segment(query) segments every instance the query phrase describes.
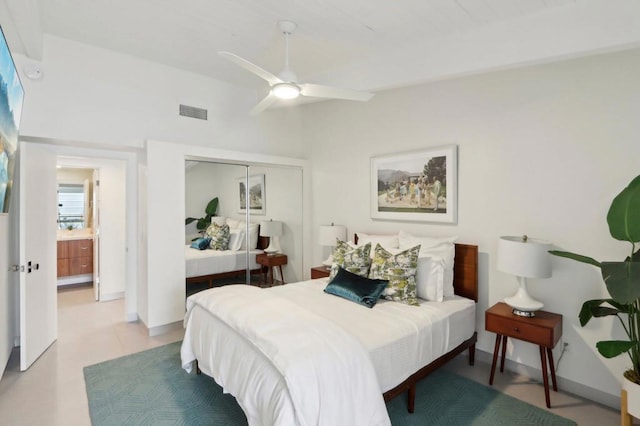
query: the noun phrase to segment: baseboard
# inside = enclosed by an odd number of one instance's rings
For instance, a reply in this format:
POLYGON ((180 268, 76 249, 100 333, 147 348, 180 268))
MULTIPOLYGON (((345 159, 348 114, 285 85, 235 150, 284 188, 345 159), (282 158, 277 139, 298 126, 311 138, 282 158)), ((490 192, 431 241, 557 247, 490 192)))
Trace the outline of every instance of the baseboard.
POLYGON ((87 283, 91 283, 93 280, 93 275, 89 274, 82 275, 77 275, 66 277, 62 277, 57 279, 57 286, 61 286, 60 287, 73 284, 87 283))
POLYGON ((126 316, 126 321, 129 322, 136 322, 140 319, 136 312, 131 312, 133 313, 127 313, 126 316))
MULTIPOLYGON (((557 383, 559 388, 564 392, 572 394, 612 408, 618 410, 620 407, 620 395, 613 395, 571 380, 557 376, 557 383)), ((521 364, 507 358, 505 362, 505 369, 514 373, 531 378, 537 378, 531 380, 537 380, 542 377, 541 369, 521 364)), ((491 365, 493 360, 493 354, 476 349, 476 359, 481 362, 491 365)))
POLYGON ((160 326, 148 328, 149 337, 153 337, 179 329, 183 328, 183 321, 175 321, 177 322, 167 324, 160 326))
POLYGON ((104 302, 123 298, 125 297, 125 292, 123 291, 124 292, 119 292, 107 294, 102 294, 100 297, 100 302, 104 302))

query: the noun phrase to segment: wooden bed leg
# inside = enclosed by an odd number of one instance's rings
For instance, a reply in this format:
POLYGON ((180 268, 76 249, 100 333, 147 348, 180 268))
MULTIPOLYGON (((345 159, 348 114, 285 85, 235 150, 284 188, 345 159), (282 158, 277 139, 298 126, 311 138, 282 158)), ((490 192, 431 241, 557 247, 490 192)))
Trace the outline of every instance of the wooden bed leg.
POLYGON ((408 412, 410 413, 414 413, 415 407, 415 401, 416 385, 415 383, 409 387, 408 392, 408 412))
POLYGON ((194 361, 196 373, 198 375, 202 374, 201 373, 201 371, 199 367, 197 359, 194 361))
POLYGON ((469 365, 473 366, 475 361, 475 344, 472 344, 469 348, 469 365))

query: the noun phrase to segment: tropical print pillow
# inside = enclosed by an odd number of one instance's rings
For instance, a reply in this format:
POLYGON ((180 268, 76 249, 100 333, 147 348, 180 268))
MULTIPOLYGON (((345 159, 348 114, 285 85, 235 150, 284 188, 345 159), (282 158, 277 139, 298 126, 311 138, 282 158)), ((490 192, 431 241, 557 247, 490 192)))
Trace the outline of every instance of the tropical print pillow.
POLYGON ((377 244, 374 251, 374 255, 369 274, 369 278, 376 279, 384 279, 390 281, 381 296, 386 299, 411 305, 418 305, 415 275, 417 270, 418 256, 420 249, 420 245, 411 248, 395 254, 393 254, 386 250, 379 244, 377 244))
POLYGON ((228 224, 218 225, 217 223, 213 223, 206 229, 206 235, 211 237, 210 248, 214 250, 227 250, 228 248, 230 237, 230 229, 228 224))
POLYGON ((337 240, 337 244, 333 252, 333 262, 330 273, 329 280, 333 279, 341 267, 350 272, 364 277, 368 276, 369 270, 371 263, 370 254, 371 244, 368 244, 354 248, 350 246, 347 242, 337 240))

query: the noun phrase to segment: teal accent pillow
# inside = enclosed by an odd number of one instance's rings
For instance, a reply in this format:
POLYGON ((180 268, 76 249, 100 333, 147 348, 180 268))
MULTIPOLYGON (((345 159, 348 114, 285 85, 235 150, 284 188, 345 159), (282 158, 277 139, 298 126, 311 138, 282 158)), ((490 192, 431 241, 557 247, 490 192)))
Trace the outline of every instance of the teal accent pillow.
POLYGON ((209 243, 210 245, 211 239, 209 238, 197 238, 191 243, 190 247, 195 249, 202 250, 209 248, 209 243))
POLYGON ((365 306, 371 308, 376 304, 388 283, 388 280, 376 279, 370 279, 350 272, 343 268, 340 268, 335 276, 328 284, 324 290, 326 293, 338 296, 365 306))
POLYGON ((415 278, 417 269, 418 257, 420 249, 420 245, 408 249, 396 254, 390 253, 377 243, 374 252, 374 257, 372 261, 369 274, 369 278, 378 279, 387 279, 389 283, 382 296, 385 299, 403 303, 410 305, 418 306, 416 282, 415 278))

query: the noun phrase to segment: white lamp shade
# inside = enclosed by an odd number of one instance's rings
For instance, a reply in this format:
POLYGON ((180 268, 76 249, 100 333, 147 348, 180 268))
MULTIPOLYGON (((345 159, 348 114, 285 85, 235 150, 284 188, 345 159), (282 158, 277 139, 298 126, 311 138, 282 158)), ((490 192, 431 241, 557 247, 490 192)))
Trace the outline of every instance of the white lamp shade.
POLYGON ((341 225, 335 225, 321 225, 319 229, 318 239, 318 243, 323 246, 328 246, 332 247, 336 245, 336 239, 340 239, 342 241, 346 241, 346 227, 341 225))
POLYGON ((541 240, 529 238, 525 241, 523 237, 502 236, 499 240, 498 249, 498 264, 497 266, 499 270, 516 276, 528 278, 547 278, 551 277, 551 265, 550 256, 548 252, 551 248, 551 243, 541 240))
POLYGON ((283 225, 281 221, 275 221, 272 220, 268 221, 262 221, 260 225, 260 236, 271 237, 280 237, 283 233, 283 225))

